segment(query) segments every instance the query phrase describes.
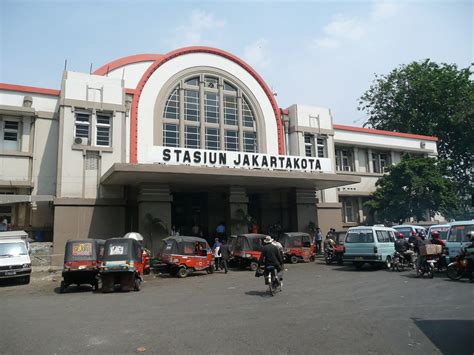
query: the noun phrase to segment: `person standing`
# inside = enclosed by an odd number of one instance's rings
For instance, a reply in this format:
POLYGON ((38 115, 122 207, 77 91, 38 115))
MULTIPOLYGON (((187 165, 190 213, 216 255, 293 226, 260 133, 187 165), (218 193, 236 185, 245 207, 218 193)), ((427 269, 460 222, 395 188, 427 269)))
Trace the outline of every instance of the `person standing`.
POLYGON ((220 248, 221 261, 221 265, 223 268, 226 275, 228 272, 228 262, 230 255, 230 248, 228 243, 227 240, 223 240, 222 244, 220 248))
POLYGON ((315 237, 315 243, 316 253, 320 255, 321 253, 321 245, 323 237, 320 227, 316 228, 315 237))
POLYGON ((215 261, 215 268, 217 272, 220 268, 220 266, 221 258, 220 249, 222 245, 219 240, 219 238, 215 238, 215 242, 212 248, 215 261))

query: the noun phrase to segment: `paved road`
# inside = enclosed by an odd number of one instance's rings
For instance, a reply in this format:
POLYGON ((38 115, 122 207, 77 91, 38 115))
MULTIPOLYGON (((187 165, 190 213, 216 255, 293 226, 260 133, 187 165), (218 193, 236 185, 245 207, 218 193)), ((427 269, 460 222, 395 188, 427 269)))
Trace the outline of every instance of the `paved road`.
POLYGON ((369 270, 355 271, 349 266, 326 266, 319 259, 316 263, 289 265, 285 276, 284 291, 273 297, 266 295, 262 278, 255 278, 250 271, 195 275, 184 280, 149 276, 140 292, 105 294, 90 292, 84 289, 64 294, 56 294, 59 281, 38 281, 27 286, 3 285, 0 289, 0 354, 56 354, 77 353, 128 354, 137 352, 137 348, 144 347, 147 353, 172 354, 307 354, 312 353, 331 354, 474 354, 474 285, 467 282, 452 282, 441 276, 431 279, 415 279, 412 272, 394 273, 383 270, 369 270))

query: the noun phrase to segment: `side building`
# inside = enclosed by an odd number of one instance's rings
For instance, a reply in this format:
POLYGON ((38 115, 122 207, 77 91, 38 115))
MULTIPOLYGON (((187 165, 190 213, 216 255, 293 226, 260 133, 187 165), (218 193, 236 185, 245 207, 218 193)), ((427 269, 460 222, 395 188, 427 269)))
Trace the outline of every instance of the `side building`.
POLYGON ((212 236, 219 222, 226 223, 228 235, 246 231, 250 218, 263 233, 280 228, 287 230, 306 230, 317 224, 325 231, 331 227, 338 229, 370 220, 362 206, 387 164, 397 163, 403 151, 436 157, 436 138, 334 125, 329 109, 297 105, 280 109, 271 90, 258 73, 238 57, 221 50, 207 47, 187 47, 164 54, 138 55, 122 58, 104 65, 92 74, 64 71, 60 91, 0 83, 0 216, 5 215, 13 227, 25 229, 54 241, 55 253, 61 255, 67 239, 115 237, 130 231, 139 231, 145 236, 147 245, 154 250, 173 226, 188 235, 196 224, 205 236, 212 236))

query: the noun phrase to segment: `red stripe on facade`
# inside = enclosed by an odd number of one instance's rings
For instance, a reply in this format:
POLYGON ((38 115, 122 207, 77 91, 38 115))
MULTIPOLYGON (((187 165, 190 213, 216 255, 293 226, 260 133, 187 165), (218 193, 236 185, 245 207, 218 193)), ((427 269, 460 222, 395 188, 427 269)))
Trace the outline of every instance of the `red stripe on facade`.
POLYGON ((60 94, 60 90, 51 89, 35 87, 18 85, 8 84, 4 83, 0 83, 0 90, 4 90, 20 92, 31 93, 41 94, 55 96, 59 96, 60 94))
POLYGON ((195 46, 191 47, 187 47, 175 50, 163 56, 155 61, 147 70, 143 75, 139 82, 133 99, 131 111, 130 146, 130 161, 133 165, 137 163, 137 147, 138 115, 138 106, 141 94, 148 80, 157 69, 165 63, 172 59, 182 55, 196 53, 207 53, 221 56, 234 62, 239 65, 252 75, 262 88, 270 101, 274 112, 277 125, 278 139, 279 154, 285 154, 283 127, 280 114, 280 109, 272 92, 261 76, 249 65, 241 59, 234 55, 219 49, 208 47, 195 46))
POLYGON ((137 54, 139 55, 134 55, 121 58, 113 61, 102 66, 93 72, 94 75, 104 75, 116 69, 127 65, 136 63, 140 62, 151 61, 155 62, 164 56, 160 54, 137 54))
POLYGON ((434 136, 428 136, 415 134, 396 132, 367 128, 350 126, 334 124, 333 127, 336 130, 340 130, 356 132, 374 134, 401 137, 406 138, 419 139, 431 141, 438 141, 438 138, 434 136))

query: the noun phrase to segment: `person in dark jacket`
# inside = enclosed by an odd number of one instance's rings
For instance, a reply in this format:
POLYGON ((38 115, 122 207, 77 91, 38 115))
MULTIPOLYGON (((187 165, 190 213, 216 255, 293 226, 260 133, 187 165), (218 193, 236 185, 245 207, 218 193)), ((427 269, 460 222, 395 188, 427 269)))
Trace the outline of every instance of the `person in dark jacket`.
MULTIPOLYGON (((266 270, 266 266, 273 266, 277 271, 279 280, 281 285, 282 278, 283 264, 283 259, 282 254, 276 245, 272 244, 273 240, 270 236, 266 236, 263 242, 262 252, 259 261, 259 266, 264 265, 266 270)), ((265 270, 265 277, 269 276, 265 270)))
POLYGON ((225 273, 228 273, 228 261, 231 253, 230 251, 230 247, 227 241, 228 240, 223 240, 222 244, 220 248, 221 261, 221 265, 224 269, 225 273))
POLYGON ((398 235, 397 233, 397 239, 394 243, 395 250, 402 255, 403 255, 406 260, 411 263, 414 263, 414 255, 415 253, 411 250, 410 249, 410 243, 405 239, 403 234, 399 233, 398 235))

